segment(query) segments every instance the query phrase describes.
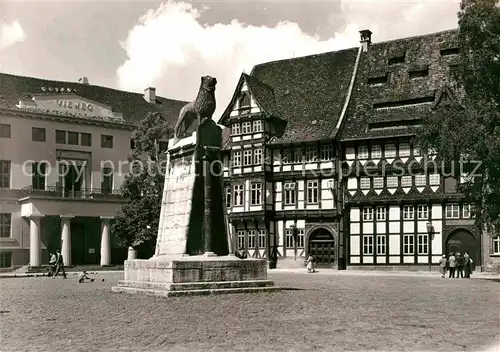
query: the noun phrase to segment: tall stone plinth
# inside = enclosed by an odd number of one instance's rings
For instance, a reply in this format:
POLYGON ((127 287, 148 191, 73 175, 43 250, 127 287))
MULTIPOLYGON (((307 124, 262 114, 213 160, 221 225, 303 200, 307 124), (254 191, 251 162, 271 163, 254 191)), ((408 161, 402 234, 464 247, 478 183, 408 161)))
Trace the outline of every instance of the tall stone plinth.
POLYGON ((127 260, 124 264, 124 278, 112 291, 162 296, 199 295, 225 293, 273 291, 278 289, 267 277, 267 262, 263 259, 240 259, 230 254, 230 249, 222 179, 222 164, 220 160, 220 150, 222 139, 222 130, 209 118, 203 122, 192 136, 178 140, 173 139, 169 141, 168 158, 155 255, 148 260, 127 260))

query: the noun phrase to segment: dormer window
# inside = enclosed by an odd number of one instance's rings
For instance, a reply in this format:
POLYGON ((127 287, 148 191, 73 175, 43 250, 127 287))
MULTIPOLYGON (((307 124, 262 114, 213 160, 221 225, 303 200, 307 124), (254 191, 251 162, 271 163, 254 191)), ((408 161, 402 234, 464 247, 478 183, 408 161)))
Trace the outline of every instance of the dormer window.
POLYGON ((239 113, 241 114, 245 114, 250 113, 251 109, 251 102, 250 95, 247 93, 243 93, 239 100, 239 113))
POLYGON ((251 123, 250 121, 246 121, 242 123, 242 133, 244 134, 251 133, 251 123))
POLYGON ((234 123, 232 126, 232 135, 239 135, 241 132, 241 127, 240 123, 234 123))

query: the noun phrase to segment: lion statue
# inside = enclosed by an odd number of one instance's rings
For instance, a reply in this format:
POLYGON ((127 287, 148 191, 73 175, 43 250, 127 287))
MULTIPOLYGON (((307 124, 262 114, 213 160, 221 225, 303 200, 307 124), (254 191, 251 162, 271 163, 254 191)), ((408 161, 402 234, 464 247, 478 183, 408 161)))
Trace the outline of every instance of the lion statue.
POLYGON ((199 124, 203 118, 211 119, 216 108, 215 93, 215 87, 217 83, 216 78, 209 76, 201 76, 201 82, 197 97, 194 101, 187 104, 181 109, 177 122, 174 129, 174 138, 182 138, 185 134, 187 130, 197 118, 199 124))

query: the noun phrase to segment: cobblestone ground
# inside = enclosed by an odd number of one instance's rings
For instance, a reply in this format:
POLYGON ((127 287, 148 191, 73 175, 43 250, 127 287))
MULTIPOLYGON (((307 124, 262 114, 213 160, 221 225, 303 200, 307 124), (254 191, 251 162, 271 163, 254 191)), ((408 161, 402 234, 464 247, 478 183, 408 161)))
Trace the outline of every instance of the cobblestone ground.
POLYGON ((98 275, 106 280, 78 285, 73 275, 68 279, 32 278, 0 279, 1 306, 0 321, 1 336, 0 351, 251 351, 360 351, 373 350, 482 351, 499 339, 500 314, 499 295, 500 283, 489 280, 449 280, 436 277, 407 277, 270 273, 277 285, 302 289, 263 294, 238 294, 202 297, 156 298, 112 293, 111 288, 121 277, 120 273, 98 275))

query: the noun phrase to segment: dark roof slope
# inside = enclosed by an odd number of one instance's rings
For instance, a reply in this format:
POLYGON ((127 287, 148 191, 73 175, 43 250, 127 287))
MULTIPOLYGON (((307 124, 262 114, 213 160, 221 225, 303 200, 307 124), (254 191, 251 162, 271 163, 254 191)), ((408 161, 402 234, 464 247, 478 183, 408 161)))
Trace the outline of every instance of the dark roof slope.
POLYGON ((74 94, 112 107, 113 111, 119 112, 123 114, 123 119, 127 122, 135 124, 141 120, 150 112, 159 112, 168 122, 173 127, 175 124, 180 110, 187 102, 169 99, 157 96, 155 104, 146 102, 142 94, 123 91, 110 88, 92 85, 88 85, 76 82, 67 82, 57 81, 0 73, 0 108, 16 109, 15 105, 22 99, 30 98, 34 94, 43 94, 42 87, 61 88, 75 90, 74 94))
POLYGON ((456 30, 442 32, 372 44, 369 48, 367 53, 362 53, 360 61, 353 94, 342 133, 342 140, 363 139, 415 134, 422 118, 428 113, 447 84, 450 84, 450 72, 458 63, 456 30))
MULTIPOLYGON (((251 73, 252 81, 251 85, 262 87, 264 85, 272 89, 276 104, 276 113, 283 119, 288 122, 283 136, 271 139, 270 144, 290 143, 330 139, 340 116, 347 94, 355 63, 358 49, 356 48, 266 63, 255 66, 251 73)), ((269 91, 262 90, 262 99, 267 102, 271 101, 269 91)), ((260 103, 258 93, 254 98, 260 103)))

